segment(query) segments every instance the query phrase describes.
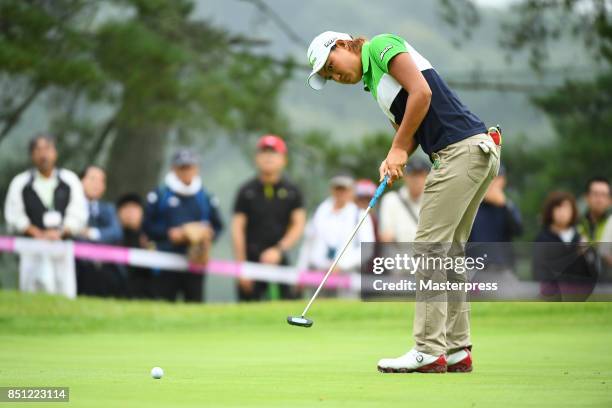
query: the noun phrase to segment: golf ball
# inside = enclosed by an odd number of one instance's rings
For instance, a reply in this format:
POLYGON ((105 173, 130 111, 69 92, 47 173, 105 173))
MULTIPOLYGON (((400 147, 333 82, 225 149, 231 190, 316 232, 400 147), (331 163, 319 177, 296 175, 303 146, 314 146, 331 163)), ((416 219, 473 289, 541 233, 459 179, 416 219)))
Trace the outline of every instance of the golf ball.
POLYGON ((151 371, 151 374, 152 378, 157 379, 161 379, 164 373, 163 374, 163 369, 159 367, 153 367, 151 371))

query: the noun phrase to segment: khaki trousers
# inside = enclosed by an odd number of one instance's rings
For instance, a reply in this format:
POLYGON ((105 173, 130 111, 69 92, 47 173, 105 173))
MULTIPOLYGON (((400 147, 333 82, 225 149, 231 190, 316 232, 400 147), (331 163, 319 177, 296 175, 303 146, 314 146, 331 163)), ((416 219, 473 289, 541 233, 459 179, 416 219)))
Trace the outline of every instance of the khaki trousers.
MULTIPOLYGON (((468 138, 448 146, 434 154, 434 158, 438 163, 432 169, 426 181, 415 242, 415 251, 427 257, 456 257, 463 256, 464 246, 469 237, 476 213, 492 179, 497 175, 499 169, 501 148, 493 143, 489 135, 479 134, 468 138), (484 150, 480 147, 484 142, 484 150)), ((467 278, 465 273, 461 274, 442 269, 436 270, 420 270, 416 272, 417 294, 413 331, 417 351, 436 356, 471 345, 470 332, 470 304, 464 291, 451 293, 426 291, 419 290, 419 280, 430 279, 437 282, 466 282, 467 278)))

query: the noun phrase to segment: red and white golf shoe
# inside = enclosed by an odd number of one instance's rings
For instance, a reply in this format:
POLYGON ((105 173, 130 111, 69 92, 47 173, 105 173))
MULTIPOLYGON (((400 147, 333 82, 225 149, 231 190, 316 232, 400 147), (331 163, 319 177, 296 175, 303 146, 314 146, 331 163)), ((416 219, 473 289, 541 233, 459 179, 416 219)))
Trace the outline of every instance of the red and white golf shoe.
POLYGON ((471 352, 469 348, 465 348, 450 354, 446 357, 447 359, 447 372, 471 372, 473 369, 472 363, 471 352))
POLYGON ((447 364, 445 355, 435 356, 419 352, 413 349, 401 357, 390 359, 381 359, 378 363, 378 371, 385 373, 410 373, 414 372, 425 373, 445 373, 447 370, 447 364))

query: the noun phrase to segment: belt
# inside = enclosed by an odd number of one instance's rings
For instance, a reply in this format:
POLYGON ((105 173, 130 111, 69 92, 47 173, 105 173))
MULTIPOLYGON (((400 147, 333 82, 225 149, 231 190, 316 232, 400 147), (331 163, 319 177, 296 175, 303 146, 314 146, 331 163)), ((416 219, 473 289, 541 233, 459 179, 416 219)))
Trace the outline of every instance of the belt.
MULTIPOLYGON (((502 146, 502 132, 500 124, 489 128, 487 134, 492 140, 496 146, 502 146)), ((434 169, 439 168, 440 162, 440 158, 437 152, 435 152, 430 155, 430 160, 432 163, 434 169)), ((490 142, 483 142, 478 145, 483 151, 484 153, 488 154, 491 150, 493 148, 490 142)))

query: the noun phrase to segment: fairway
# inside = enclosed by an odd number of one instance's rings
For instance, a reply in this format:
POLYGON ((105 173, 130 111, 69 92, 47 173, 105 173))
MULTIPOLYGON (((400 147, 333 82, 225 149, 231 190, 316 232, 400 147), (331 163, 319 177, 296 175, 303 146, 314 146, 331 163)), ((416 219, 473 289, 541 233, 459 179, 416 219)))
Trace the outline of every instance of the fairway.
MULTIPOLYGON (((0 386, 70 386, 70 406, 89 407, 127 406, 132 407, 174 406, 293 407, 334 406, 489 407, 493 406, 550 407, 575 406, 612 407, 612 305, 604 303, 584 304, 475 303, 472 310, 475 370, 472 374, 381 374, 376 371, 377 359, 401 355, 411 347, 410 331, 413 305, 408 303, 365 303, 333 300, 317 302, 311 314, 316 323, 310 330, 286 325, 285 316, 301 311, 302 302, 242 305, 174 305, 162 303, 109 301, 89 299, 68 300, 47 296, 0 292, 0 386), (148 372, 154 366, 161 366, 166 373, 162 380, 152 380, 148 372)), ((18 404, 22 407, 41 404, 18 404)))

